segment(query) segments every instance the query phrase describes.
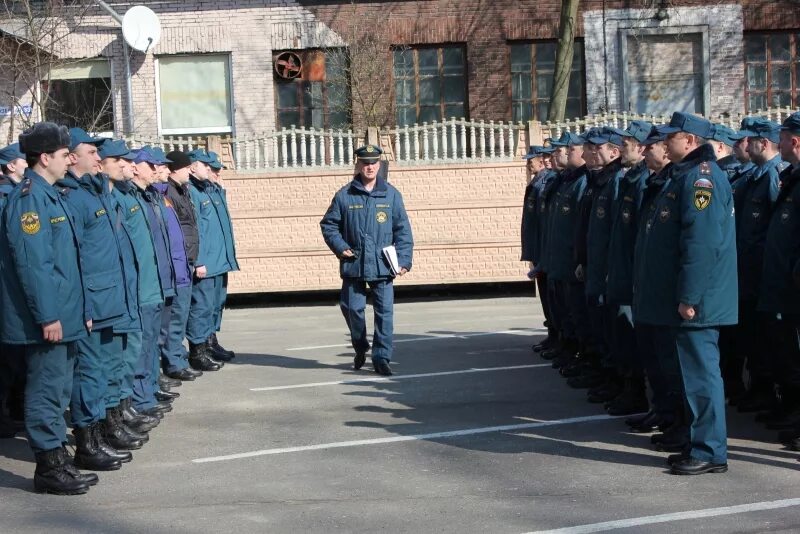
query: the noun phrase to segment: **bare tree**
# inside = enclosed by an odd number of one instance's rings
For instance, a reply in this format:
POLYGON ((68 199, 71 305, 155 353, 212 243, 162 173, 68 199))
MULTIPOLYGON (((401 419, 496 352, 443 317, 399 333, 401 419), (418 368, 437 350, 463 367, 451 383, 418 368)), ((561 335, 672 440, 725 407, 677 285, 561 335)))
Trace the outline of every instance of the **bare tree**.
POLYGON ((577 28, 577 16, 579 0, 562 0, 559 27, 559 36, 553 84, 553 90, 548 111, 548 120, 552 122, 560 121, 564 119, 574 52, 575 33, 577 28))
MULTIPOLYGON (((64 59, 62 51, 71 35, 81 23, 88 10, 92 7, 92 2, 81 0, 53 0, 47 1, 25 0, 2 0, 0 7, 0 71, 5 79, 0 82, 0 98, 10 109, 8 135, 9 143, 13 140, 14 132, 39 120, 46 120, 48 111, 53 109, 50 91, 52 70, 77 60, 64 59)), ((103 97, 92 117, 74 117, 75 122, 79 122, 89 130, 97 126, 97 120, 112 104, 103 97)), ((61 117, 70 116, 75 110, 59 109, 61 117)))

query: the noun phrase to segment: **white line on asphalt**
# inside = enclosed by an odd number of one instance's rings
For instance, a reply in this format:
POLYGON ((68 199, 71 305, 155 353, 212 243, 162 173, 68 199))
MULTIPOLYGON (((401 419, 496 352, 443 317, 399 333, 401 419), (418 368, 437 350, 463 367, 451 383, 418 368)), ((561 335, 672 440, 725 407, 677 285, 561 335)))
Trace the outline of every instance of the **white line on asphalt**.
POLYGON ((268 387, 252 388, 249 390, 254 392, 265 391, 273 391, 293 389, 340 385, 346 385, 362 383, 391 382, 416 378, 422 378, 452 375, 477 373, 497 371, 526 369, 544 367, 550 367, 552 364, 546 363, 544 364, 538 364, 511 366, 483 368, 474 368, 462 370, 430 373, 413 374, 388 377, 380 377, 335 381, 311 383, 289 385, 268 387))
POLYGON ((303 446, 270 449, 213 457, 202 458, 192 460, 193 463, 208 463, 262 456, 330 449, 389 443, 440 439, 498 432, 509 432, 528 429, 563 425, 617 419, 621 416, 595 415, 548 421, 543 421, 531 423, 477 428, 413 435, 340 442, 303 446))
MULTIPOLYGON (((483 332, 460 334, 431 334, 421 337, 402 339, 395 339, 394 344, 401 343, 425 341, 434 341, 444 339, 465 339, 473 337, 508 334, 527 334, 538 331, 543 331, 543 329, 517 329, 515 330, 509 330, 489 332, 483 332)), ((330 348, 351 347, 351 344, 348 343, 344 344, 339 344, 288 348, 287 351, 298 351, 330 348)))
POLYGON ((800 498, 761 502, 748 504, 699 510, 650 516, 569 527, 551 530, 530 532, 526 534, 586 534, 653 524, 737 514, 791 507, 800 505, 800 498))

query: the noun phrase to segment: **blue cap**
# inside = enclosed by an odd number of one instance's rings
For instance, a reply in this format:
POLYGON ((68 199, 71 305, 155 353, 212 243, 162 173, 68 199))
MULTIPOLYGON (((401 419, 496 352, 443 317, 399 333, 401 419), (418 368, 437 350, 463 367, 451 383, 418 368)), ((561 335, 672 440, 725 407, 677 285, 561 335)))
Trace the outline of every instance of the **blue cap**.
POLYGON ((157 165, 165 165, 171 162, 166 156, 163 150, 159 147, 154 147, 146 145, 140 149, 148 152, 154 160, 158 161, 157 165))
POLYGON ((549 147, 535 145, 530 146, 527 154, 523 156, 523 160, 527 160, 542 156, 547 155, 552 153, 554 149, 549 147))
POLYGON ((596 129, 591 129, 584 135, 584 139, 590 143, 596 145, 600 145, 610 143, 618 146, 622 146, 622 138, 625 134, 623 130, 611 127, 604 127, 596 129))
POLYGON ((800 135, 800 110, 788 116, 782 123, 781 130, 788 131, 796 135, 800 135))
POLYGON ((106 139, 98 148, 98 154, 101 159, 109 158, 113 157, 122 158, 130 155, 130 152, 125 142, 121 140, 106 139))
POLYGON ((755 118, 750 125, 748 129, 741 132, 746 134, 746 137, 759 138, 763 138, 777 144, 780 140, 781 125, 766 119, 759 118, 755 118))
POLYGON ((557 141, 551 141, 551 145, 555 147, 561 147, 579 145, 583 145, 585 142, 584 138, 580 135, 569 132, 564 132, 561 136, 557 141))
POLYGON ((742 119, 740 126, 740 130, 736 132, 731 137, 732 141, 736 142, 747 137, 751 130, 753 123, 758 119, 755 117, 746 117, 742 119))
POLYGON ((733 138, 736 136, 736 132, 730 128, 722 124, 713 124, 712 134, 710 139, 718 141, 723 143, 729 146, 733 146, 737 139, 733 138))
POLYGON ((627 129, 622 132, 623 137, 633 137, 637 142, 642 143, 649 135, 653 127, 651 122, 635 120, 630 122, 627 129))
POLYGON ((17 159, 25 159, 25 154, 21 152, 19 147, 19 143, 14 143, 1 149, 0 150, 0 165, 6 165, 17 159))
POLYGON ((135 164, 142 163, 142 162, 147 163, 154 165, 162 164, 147 150, 146 151, 144 148, 131 150, 128 158, 135 164))
POLYGON ((69 149, 72 153, 77 146, 84 143, 98 145, 104 142, 105 138, 96 137, 92 137, 84 130, 78 127, 74 127, 69 129, 70 142, 69 149))
POLYGON ((679 132, 683 132, 701 137, 707 139, 711 137, 713 127, 711 122, 701 117, 689 113, 681 112, 675 112, 672 116, 670 123, 663 131, 667 135, 679 132))
POLYGON ((211 168, 218 171, 222 169, 226 168, 219 159, 218 154, 212 150, 208 152, 209 157, 212 161, 209 164, 211 168))
POLYGON ((663 130, 668 126, 664 125, 657 126, 653 126, 649 134, 645 140, 640 143, 646 145, 651 145, 666 140, 667 134, 663 130))
POLYGON ((187 153, 187 157, 189 157, 190 161, 194 162, 198 161, 211 165, 212 161, 207 152, 203 149, 198 148, 187 153))

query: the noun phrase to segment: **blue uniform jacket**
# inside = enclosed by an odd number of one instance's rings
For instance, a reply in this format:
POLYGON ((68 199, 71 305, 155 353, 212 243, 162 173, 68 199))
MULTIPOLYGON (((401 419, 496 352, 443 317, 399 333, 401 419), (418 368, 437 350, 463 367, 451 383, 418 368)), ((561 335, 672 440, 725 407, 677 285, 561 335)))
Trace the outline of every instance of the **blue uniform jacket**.
POLYGON ((538 221, 536 208, 537 204, 537 198, 540 191, 535 186, 535 176, 526 187, 524 195, 521 225, 521 261, 526 261, 533 262, 536 255, 537 241, 537 233, 538 221))
POLYGON ((789 167, 780 173, 781 187, 772 214, 766 236, 758 309, 773 314, 800 315, 800 288, 797 284, 800 279, 800 167, 796 168, 789 167))
POLYGON ((732 154, 717 160, 717 164, 723 172, 727 174, 730 183, 732 183, 737 176, 739 170, 742 166, 742 163, 737 160, 732 154))
POLYGON ((587 172, 586 179, 586 185, 584 189, 583 194, 578 204, 577 214, 577 220, 574 227, 573 246, 573 254, 575 264, 585 267, 588 260, 588 254, 587 241, 590 217, 595 194, 603 186, 597 182, 601 179, 601 172, 598 168, 587 172))
POLYGON ((138 188, 130 182, 115 182, 112 194, 124 210, 125 214, 124 224, 132 244, 138 270, 139 306, 156 304, 164 301, 164 295, 162 291, 153 239, 149 228, 149 224, 135 193, 138 188))
POLYGON ((634 251, 638 226, 639 212, 648 177, 650 173, 643 160, 630 168, 619 182, 618 192, 616 201, 612 204, 610 240, 608 244, 608 265, 607 296, 609 301, 617 304, 628 305, 632 304, 633 281, 634 251))
POLYGON ((215 183, 211 182, 211 186, 209 189, 209 194, 220 217, 223 234, 225 240, 226 254, 227 259, 231 267, 230 271, 239 271, 238 261, 236 257, 235 242, 231 216, 228 207, 226 193, 222 187, 215 183))
POLYGON ((70 191, 54 187, 31 169, 26 169, 24 180, 8 196, 0 236, 0 261, 3 304, 0 320, 0 337, 5 344, 44 344, 41 325, 55 321, 61 321, 64 342, 74 341, 85 337, 87 333, 85 322, 91 318, 91 310, 86 301, 80 263, 78 238, 73 217, 64 198, 70 191))
POLYGON ((578 209, 586 184, 587 167, 583 166, 577 169, 564 171, 559 184, 553 195, 552 200, 548 201, 552 211, 548 232, 548 241, 547 270, 548 276, 554 280, 565 281, 575 281, 575 269, 577 265, 575 261, 574 238, 578 216, 578 209))
POLYGON ((222 216, 219 207, 213 200, 213 192, 214 184, 207 180, 202 180, 192 177, 190 184, 190 196, 195 210, 199 236, 199 250, 196 265, 206 267, 206 277, 211 277, 223 274, 233 269, 232 259, 228 255, 228 247, 225 240, 225 233, 222 216))
POLYGON ((611 238, 613 206, 617 198, 619 182, 626 172, 618 159, 605 166, 599 175, 590 213, 587 235, 587 260, 585 272, 586 294, 593 297, 606 295, 609 257, 609 247, 611 238))
MULTIPOLYGON (((69 189, 69 194, 63 196, 74 216, 80 247, 80 256, 86 293, 92 310, 93 329, 97 330, 111 326, 122 317, 126 310, 125 303, 125 289, 115 233, 106 208, 97 196, 84 189, 75 175, 69 172, 64 178, 57 182, 57 186, 69 189)), ((91 176, 87 175, 80 180, 90 180, 91 176)))
POLYGON ((162 291, 165 298, 175 296, 175 275, 170 247, 170 242, 167 227, 164 199, 158 191, 149 186, 144 190, 136 188, 136 197, 146 216, 148 221, 156 254, 157 265, 162 291))
POLYGON ((393 277, 390 268, 383 256, 382 249, 391 245, 395 246, 400 267, 411 271, 413 256, 413 237, 409 219, 406 212, 402 196, 396 188, 379 178, 371 192, 366 190, 359 179, 355 179, 336 193, 320 224, 323 237, 327 245, 340 259, 340 274, 342 278, 353 278, 367 280, 379 280, 393 277), (356 254, 355 258, 347 259, 342 257, 342 253, 349 248, 356 254))
POLYGON ((192 275, 189 265, 183 232, 178 217, 171 200, 165 196, 168 188, 168 183, 156 183, 151 186, 162 196, 164 207, 161 213, 163 213, 169 239, 169 246, 175 278, 175 283, 177 288, 187 287, 191 285, 192 275))
POLYGON ((537 210, 540 216, 540 221, 537 229, 538 237, 538 246, 539 254, 537 266, 541 271, 548 272, 547 264, 547 260, 549 253, 549 230, 552 222, 553 212, 552 206, 554 195, 561 181, 561 173, 554 170, 547 170, 546 180, 542 185, 542 189, 537 198, 537 210))
POLYGON ((687 155, 685 159, 670 168, 670 182, 664 186, 647 218, 644 229, 645 237, 635 253, 642 258, 637 264, 633 303, 635 320, 641 323, 655 325, 693 327, 709 327, 736 324, 738 312, 738 291, 736 265, 734 208, 729 181, 716 163, 713 148, 709 145, 703 145, 687 155), (679 303, 695 306, 696 317, 690 321, 683 321, 678 312, 679 303))
POLYGON ((752 301, 758 298, 764 252, 764 245, 774 203, 777 198, 779 189, 779 175, 778 166, 781 162, 781 157, 777 156, 763 165, 757 166, 743 178, 736 181, 733 185, 734 204, 736 208, 736 234, 739 286, 739 299, 752 301))
POLYGON ((101 173, 93 176, 86 174, 81 179, 80 184, 84 189, 97 197, 105 209, 114 232, 123 280, 125 310, 123 314, 113 325, 113 332, 118 333, 141 332, 141 318, 139 314, 138 299, 138 277, 136 260, 130 235, 128 230, 124 223, 127 214, 126 210, 112 193, 108 176, 101 173))

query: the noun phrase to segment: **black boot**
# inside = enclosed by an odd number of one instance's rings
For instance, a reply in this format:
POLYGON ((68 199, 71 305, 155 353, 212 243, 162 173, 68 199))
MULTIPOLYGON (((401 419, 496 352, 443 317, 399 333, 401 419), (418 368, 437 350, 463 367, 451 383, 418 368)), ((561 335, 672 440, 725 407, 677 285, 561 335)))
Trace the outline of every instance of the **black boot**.
POLYGON ((235 352, 226 349, 220 345, 215 332, 209 338, 210 347, 215 354, 214 358, 220 360, 225 361, 229 361, 235 358, 235 352), (221 355, 225 358, 218 358, 217 355, 221 355))
POLYGON ((62 444, 62 449, 65 459, 65 467, 69 473, 79 480, 85 482, 90 486, 94 486, 98 484, 99 478, 97 474, 93 473, 82 473, 75 467, 73 458, 65 444, 62 444))
POLYGON ((196 344, 190 343, 190 353, 188 358, 190 366, 194 369, 202 371, 217 371, 221 369, 222 364, 214 361, 211 357, 207 342, 196 344))
POLYGON ((130 399, 126 399, 119 405, 122 410, 123 423, 130 429, 139 433, 144 433, 148 432, 154 428, 160 423, 159 419, 150 417, 144 414, 142 414, 132 406, 130 399))
POLYGON ((73 432, 76 442, 76 452, 74 458, 74 463, 77 468, 94 471, 111 471, 121 469, 121 461, 109 456, 97 446, 91 427, 84 427, 82 428, 75 428, 73 432))
POLYGON ((610 403, 607 408, 608 414, 614 416, 629 415, 648 412, 649 404, 646 395, 644 380, 637 377, 629 377, 625 377, 623 392, 610 403))
POLYGON ((101 431, 101 424, 98 422, 91 425, 91 429, 93 436, 98 448, 110 457, 120 461, 122 463, 129 463, 132 459, 132 454, 128 451, 119 451, 110 446, 106 441, 101 431))
POLYGON ((118 412, 114 409, 109 409, 106 413, 106 419, 102 421, 102 430, 107 442, 115 449, 120 450, 135 450, 140 449, 143 445, 143 441, 132 439, 122 426, 122 419, 118 412))
POLYGON ((68 467, 66 457, 63 448, 57 448, 35 454, 36 460, 36 468, 34 478, 34 487, 36 492, 60 495, 77 495, 86 493, 89 489, 89 483, 75 476, 68 467))
POLYGON ((161 389, 168 392, 171 388, 178 387, 182 386, 182 382, 180 379, 176 379, 169 377, 165 374, 161 374, 158 379, 158 383, 161 389))

